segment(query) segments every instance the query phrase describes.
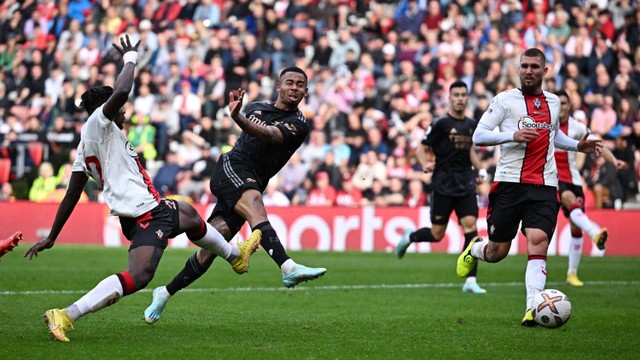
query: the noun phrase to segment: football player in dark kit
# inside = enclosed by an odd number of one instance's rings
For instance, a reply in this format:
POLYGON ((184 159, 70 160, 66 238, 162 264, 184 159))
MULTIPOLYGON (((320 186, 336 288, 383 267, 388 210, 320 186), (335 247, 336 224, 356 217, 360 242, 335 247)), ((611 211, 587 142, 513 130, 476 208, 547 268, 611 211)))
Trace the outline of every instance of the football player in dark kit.
MULTIPOLYGON (((425 172, 432 172, 431 215, 432 228, 424 227, 414 232, 410 229, 405 230, 395 250, 397 257, 401 259, 412 242, 438 242, 444 237, 450 215, 454 209, 464 232, 465 246, 477 235, 476 223, 478 215, 478 208, 476 194, 476 184, 487 176, 473 149, 472 136, 478 122, 464 115, 469 96, 466 84, 460 80, 451 84, 449 97, 450 107, 448 114, 434 120, 422 141, 422 146, 418 147, 416 155, 425 172), (479 170, 479 179, 474 174, 472 166, 479 170)), ((476 283, 477 265, 468 275, 462 291, 479 294, 487 292, 476 283)))
MULTIPOLYGON (((281 71, 276 87, 278 95, 275 102, 254 102, 247 106, 246 117, 240 113, 245 90, 239 89, 237 94, 231 93, 229 107, 232 119, 241 127, 242 132, 233 149, 222 155, 213 172, 210 185, 212 193, 217 197, 218 201, 208 221, 213 226, 229 241, 237 234, 247 220, 252 230, 261 230, 262 234, 261 245, 281 269, 284 286, 291 288, 302 282, 315 279, 327 273, 325 268, 312 268, 296 263, 288 256, 277 235, 268 220, 262 196, 270 178, 280 170, 305 140, 310 130, 308 122, 297 107, 307 94, 307 77, 304 71, 297 67, 288 67, 281 71)), ((215 257, 210 251, 198 251, 189 258, 184 267, 168 285, 154 289, 152 304, 144 311, 145 319, 150 324, 158 321, 170 296, 189 285, 207 271, 215 257)))

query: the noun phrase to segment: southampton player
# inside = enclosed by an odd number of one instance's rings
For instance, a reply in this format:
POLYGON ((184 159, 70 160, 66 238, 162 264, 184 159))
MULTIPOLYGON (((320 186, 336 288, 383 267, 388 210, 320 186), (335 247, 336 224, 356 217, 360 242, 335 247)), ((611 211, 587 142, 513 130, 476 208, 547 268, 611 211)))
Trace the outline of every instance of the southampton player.
POLYGON ((500 145, 500 158, 489 196, 489 208, 487 216, 488 242, 476 237, 458 258, 456 270, 458 276, 465 277, 479 260, 496 263, 508 255, 512 240, 516 237, 519 224, 527 242, 528 261, 525 274, 526 300, 525 316, 522 321, 522 326, 535 326, 531 308, 534 296, 544 289, 546 281, 546 265, 548 246, 556 226, 559 207, 557 184, 557 171, 554 156, 555 147, 567 150, 599 154, 603 142, 584 137, 578 141, 570 138, 559 130, 560 101, 556 95, 542 90, 542 81, 548 70, 544 53, 536 48, 530 48, 521 54, 519 72, 521 88, 512 89, 496 95, 483 115, 473 136, 473 142, 478 145, 500 145), (493 131, 497 126, 501 132, 493 131))
MULTIPOLYGON (((217 197, 218 201, 208 221, 230 241, 237 233, 246 221, 253 230, 260 230, 262 234, 261 245, 281 269, 283 284, 290 289, 301 282, 315 279, 325 274, 326 268, 311 268, 294 262, 287 254, 269 220, 262 199, 262 194, 271 178, 284 166, 306 138, 310 130, 307 120, 297 107, 307 93, 307 77, 303 70, 297 67, 288 67, 281 71, 276 87, 278 95, 275 102, 253 102, 247 108, 246 117, 239 113, 245 92, 239 89, 238 94, 230 93, 230 112, 233 119, 243 130, 234 147, 231 151, 222 155, 213 172, 210 185, 212 193, 217 197)), ((200 249, 188 259, 184 267, 168 285, 154 289, 152 303, 144 312, 145 320, 149 323, 154 323, 159 319, 170 296, 189 285, 207 271, 215 257, 210 251, 200 249)))
POLYGON ((69 187, 59 207, 49 236, 32 246, 25 254, 30 260, 40 252, 54 246, 56 239, 75 207, 90 176, 98 183, 112 214, 119 217, 124 235, 131 241, 127 269, 104 279, 80 299, 64 309, 52 309, 45 312, 45 320, 53 337, 59 341, 69 341, 67 334, 77 319, 88 313, 97 311, 115 303, 121 298, 144 288, 152 279, 169 239, 185 232, 193 243, 227 259, 237 273, 246 273, 250 256, 259 246, 260 234, 258 230, 239 248, 230 246, 220 233, 201 218, 193 207, 187 203, 161 199, 142 166, 136 153, 121 130, 125 119, 123 107, 127 101, 133 82, 139 41, 133 47, 127 34, 120 41, 121 47, 114 44, 115 49, 123 56, 124 66, 113 87, 92 88, 81 96, 81 105, 90 116, 83 127, 69 187))
MULTIPOLYGON (((465 242, 463 248, 467 247, 471 240, 477 236, 477 225, 478 209, 476 193, 476 183, 482 181, 483 175, 479 180, 475 177, 472 165, 481 173, 486 174, 473 148, 472 135, 478 122, 464 115, 469 97, 467 86, 463 81, 455 81, 450 87, 449 92, 450 108, 447 114, 435 120, 422 141, 422 146, 418 147, 416 155, 425 172, 433 172, 432 182, 433 190, 430 203, 432 228, 424 227, 414 232, 410 229, 405 230, 396 248, 396 255, 401 259, 412 242, 440 242, 444 236, 451 213, 455 211, 464 232, 465 242)), ((468 274, 462 291, 480 294, 487 292, 476 283, 477 263, 468 274)))
MULTIPOLYGON (((608 231, 589 219, 584 212, 584 195, 582 187, 582 179, 576 161, 576 153, 556 149, 555 158, 558 171, 558 184, 563 213, 569 220, 571 232, 571 241, 569 251, 566 284, 573 286, 583 286, 583 282, 577 277, 577 273, 582 254, 583 242, 582 232, 587 233, 599 250, 604 250, 608 235, 608 231)), ((556 93, 560 100, 560 113, 559 117, 560 129, 571 138, 578 140, 589 133, 587 126, 570 117, 570 105, 569 96, 564 90, 556 93)), ((608 161, 612 162, 619 169, 626 168, 626 163, 616 158, 605 146, 602 150, 602 156, 608 161)))

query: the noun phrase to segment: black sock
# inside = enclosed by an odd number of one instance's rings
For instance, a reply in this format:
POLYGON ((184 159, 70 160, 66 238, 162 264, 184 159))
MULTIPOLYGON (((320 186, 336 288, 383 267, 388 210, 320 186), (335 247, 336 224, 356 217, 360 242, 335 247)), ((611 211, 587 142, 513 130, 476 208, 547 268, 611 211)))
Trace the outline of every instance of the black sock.
POLYGON ((255 226, 252 230, 259 230, 262 232, 261 245, 267 253, 276 263, 280 267, 289 257, 286 253, 284 248, 281 243, 275 231, 268 220, 255 226))
MULTIPOLYGON (((471 231, 473 232, 466 233, 464 234, 465 238, 465 242, 463 248, 465 250, 473 238, 477 236, 477 231, 471 231)), ((472 269, 467 276, 468 277, 476 277, 477 273, 477 270, 478 264, 476 261, 476 263, 472 269)))
POLYGON ((432 236, 431 228, 426 227, 424 228, 418 229, 418 230, 410 234, 409 238, 411 243, 416 242, 436 242, 440 241, 436 239, 432 236))
POLYGON ((184 268, 178 273, 166 287, 169 294, 172 295, 184 288, 188 286, 196 280, 202 275, 206 272, 210 265, 206 266, 199 263, 197 259, 197 252, 191 255, 185 264, 184 268))

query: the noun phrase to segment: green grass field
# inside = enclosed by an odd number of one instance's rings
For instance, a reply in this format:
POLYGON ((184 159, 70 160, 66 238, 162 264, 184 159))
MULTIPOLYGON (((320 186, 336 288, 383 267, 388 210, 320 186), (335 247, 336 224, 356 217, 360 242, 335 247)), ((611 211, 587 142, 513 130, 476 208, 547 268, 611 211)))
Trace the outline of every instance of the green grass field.
POLYGON ((150 290, 169 281, 193 250, 167 249, 152 284, 145 290, 122 299, 115 305, 80 319, 70 333, 71 343, 57 343, 50 338, 40 316, 46 309, 69 305, 102 279, 126 267, 126 249, 59 246, 45 252, 30 262, 21 256, 27 244, 4 256, 0 264, 0 359, 366 359, 636 359, 640 345, 640 276, 640 258, 605 257, 597 258, 583 257, 579 276, 587 283, 582 289, 565 286, 566 257, 554 257, 549 259, 547 287, 560 289, 570 296, 574 308, 571 320, 561 329, 526 328, 519 326, 524 310, 524 280, 525 256, 512 256, 497 264, 481 264, 479 281, 489 292, 485 295, 462 294, 460 280, 455 277, 455 256, 444 254, 409 254, 401 261, 386 253, 327 253, 303 252, 290 254, 300 263, 329 268, 326 276, 292 290, 283 288, 279 271, 263 250, 255 254, 248 274, 237 276, 225 262, 217 262, 210 271, 188 289, 174 296, 160 321, 154 325, 146 325, 141 314, 150 301, 150 290))

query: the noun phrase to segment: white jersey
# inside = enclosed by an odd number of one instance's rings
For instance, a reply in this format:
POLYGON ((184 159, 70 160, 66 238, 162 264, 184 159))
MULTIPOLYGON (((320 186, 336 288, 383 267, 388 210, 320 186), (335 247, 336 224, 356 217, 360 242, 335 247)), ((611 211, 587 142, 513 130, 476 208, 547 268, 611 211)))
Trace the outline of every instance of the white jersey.
POLYGON ((112 215, 135 218, 151 210, 159 204, 160 198, 148 175, 142 166, 134 149, 122 132, 113 122, 104 116, 101 106, 90 115, 81 132, 81 140, 77 150, 77 156, 73 165, 73 171, 81 171, 96 180, 109 207, 112 215))
POLYGON ((520 89, 513 89, 501 93, 495 96, 480 121, 491 129, 499 128, 500 132, 514 132, 525 127, 536 129, 540 135, 537 139, 528 143, 512 142, 505 143, 500 145, 500 158, 494 180, 505 182, 544 185, 557 187, 557 172, 554 154, 554 141, 559 122, 560 102, 558 96, 546 91, 539 95, 524 95, 520 89))
MULTIPOLYGON (((576 158, 576 152, 572 151, 568 151, 556 148, 555 152, 555 156, 558 172, 558 180, 564 182, 579 186, 582 186, 582 178, 577 167, 576 158)), ((564 124, 560 123, 560 130, 564 132, 569 137, 579 141, 585 134, 590 133, 586 125, 570 117, 568 121, 564 124)))

